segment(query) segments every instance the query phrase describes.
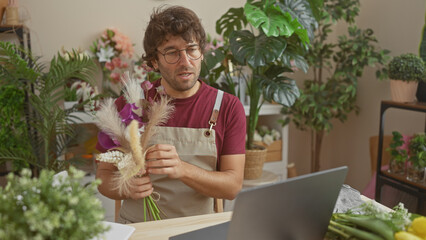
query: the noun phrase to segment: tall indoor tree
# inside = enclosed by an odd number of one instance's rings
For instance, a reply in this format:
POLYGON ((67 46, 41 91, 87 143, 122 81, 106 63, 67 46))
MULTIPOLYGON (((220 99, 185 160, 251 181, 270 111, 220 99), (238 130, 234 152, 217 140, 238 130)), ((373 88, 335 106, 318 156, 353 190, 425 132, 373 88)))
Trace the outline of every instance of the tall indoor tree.
POLYGON ((283 108, 283 113, 291 116, 286 120, 286 124, 292 119, 298 129, 311 132, 311 172, 320 171, 320 151, 325 134, 332 130, 334 118, 344 123, 352 112, 358 113, 359 109, 356 102, 358 81, 367 66, 378 67, 376 77, 381 79, 386 76, 386 71, 383 67, 389 59, 388 50, 380 50, 377 46, 377 41, 371 29, 359 29, 355 23, 355 19, 360 10, 360 0, 325 0, 322 13, 312 46, 306 56, 309 64, 313 71, 312 79, 305 80, 300 96, 291 108, 283 108), (336 24, 343 22, 348 25, 347 35, 338 36, 336 42, 332 41, 331 35, 336 24))

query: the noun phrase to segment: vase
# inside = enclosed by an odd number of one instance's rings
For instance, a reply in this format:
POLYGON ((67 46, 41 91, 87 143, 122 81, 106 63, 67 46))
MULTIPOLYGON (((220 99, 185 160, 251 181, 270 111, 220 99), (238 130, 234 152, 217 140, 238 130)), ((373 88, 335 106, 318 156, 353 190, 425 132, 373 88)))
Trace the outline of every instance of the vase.
POLYGON ((267 154, 267 149, 264 147, 260 146, 256 146, 256 149, 246 149, 246 156, 244 172, 244 179, 248 179, 250 180, 257 179, 261 177, 263 172, 263 167, 267 154))
POLYGON ((425 167, 420 167, 416 165, 415 165, 410 162, 407 167, 407 180, 414 182, 423 182, 425 179, 425 167))
POLYGON ((405 173, 405 161, 403 162, 396 161, 395 159, 391 158, 390 161, 389 165, 389 169, 388 171, 393 174, 402 175, 406 174, 405 173))
POLYGON ((396 102, 415 102, 416 100, 416 94, 418 82, 414 81, 406 82, 408 81, 396 80, 390 80, 390 84, 391 96, 392 100, 396 102))

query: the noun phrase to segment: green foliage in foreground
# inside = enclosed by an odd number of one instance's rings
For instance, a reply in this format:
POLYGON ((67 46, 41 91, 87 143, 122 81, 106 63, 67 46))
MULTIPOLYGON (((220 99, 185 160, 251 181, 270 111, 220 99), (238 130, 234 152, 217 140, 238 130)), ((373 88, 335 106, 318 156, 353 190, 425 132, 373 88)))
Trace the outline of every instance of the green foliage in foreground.
POLYGON ((413 218, 417 217, 417 216, 410 214, 406 208, 401 203, 394 208, 393 211, 385 211, 377 207, 371 203, 366 203, 360 206, 359 209, 355 209, 346 213, 334 213, 331 219, 325 239, 332 239, 334 240, 347 239, 385 240, 393 240, 395 232, 404 231, 410 225, 413 218))
POLYGON ((83 172, 71 167, 69 171, 69 177, 60 176, 56 177, 54 171, 42 170, 39 178, 32 178, 30 170, 24 169, 20 172, 21 177, 16 176, 11 173, 7 176, 8 182, 5 188, 0 188, 0 239, 8 240, 11 239, 22 239, 42 240, 56 239, 79 240, 90 239, 106 231, 106 227, 101 223, 104 218, 104 211, 102 206, 100 200, 95 197, 95 192, 96 186, 100 183, 98 179, 85 187, 81 185, 80 180, 85 176, 83 172))

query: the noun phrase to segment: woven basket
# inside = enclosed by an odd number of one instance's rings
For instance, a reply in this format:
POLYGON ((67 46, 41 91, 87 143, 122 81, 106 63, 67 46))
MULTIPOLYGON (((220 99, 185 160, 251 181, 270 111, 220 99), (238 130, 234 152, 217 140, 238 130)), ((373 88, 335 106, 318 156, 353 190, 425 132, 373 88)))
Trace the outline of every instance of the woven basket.
POLYGON ((262 175, 263 169, 263 165, 265 161, 267 153, 267 149, 263 147, 260 147, 263 149, 259 149, 251 150, 246 149, 246 159, 244 173, 244 179, 257 179, 261 177, 262 175))

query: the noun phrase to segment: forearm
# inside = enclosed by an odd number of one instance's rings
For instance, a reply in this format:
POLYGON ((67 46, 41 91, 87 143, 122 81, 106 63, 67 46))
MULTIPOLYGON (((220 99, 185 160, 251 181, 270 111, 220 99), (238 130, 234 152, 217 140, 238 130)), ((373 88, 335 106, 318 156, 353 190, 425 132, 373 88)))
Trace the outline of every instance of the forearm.
POLYGON ((235 178, 233 174, 228 172, 208 171, 200 168, 193 165, 188 164, 189 173, 184 177, 180 179, 181 181, 198 192, 209 197, 227 199, 231 200, 235 198, 238 193, 241 189, 242 183, 235 178))
POLYGON ((180 178, 182 182, 204 195, 215 198, 221 198, 230 200, 234 199, 241 189, 243 180, 245 155, 230 155, 221 157, 221 163, 220 171, 208 171, 187 163, 185 163, 185 172, 184 176, 180 178))

